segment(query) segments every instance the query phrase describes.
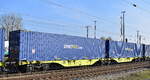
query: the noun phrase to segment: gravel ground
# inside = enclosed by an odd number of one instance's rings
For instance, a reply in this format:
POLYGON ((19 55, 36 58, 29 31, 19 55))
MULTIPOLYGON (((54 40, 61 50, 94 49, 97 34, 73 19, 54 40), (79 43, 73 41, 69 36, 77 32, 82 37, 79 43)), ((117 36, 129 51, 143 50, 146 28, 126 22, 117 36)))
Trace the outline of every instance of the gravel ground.
POLYGON ((149 69, 145 68, 139 68, 141 69, 136 69, 128 71, 124 71, 120 72, 107 74, 98 76, 97 77, 93 77, 89 78, 88 76, 88 78, 74 79, 72 80, 119 80, 121 79, 117 79, 121 77, 122 79, 127 77, 132 74, 140 72, 147 70, 149 69))

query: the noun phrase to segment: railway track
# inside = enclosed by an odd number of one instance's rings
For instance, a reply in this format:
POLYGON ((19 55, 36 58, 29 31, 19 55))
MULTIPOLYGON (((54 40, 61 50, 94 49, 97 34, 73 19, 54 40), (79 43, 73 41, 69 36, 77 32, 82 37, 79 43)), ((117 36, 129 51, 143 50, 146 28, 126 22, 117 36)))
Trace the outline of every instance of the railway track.
POLYGON ((5 74, 0 76, 0 80, 68 80, 75 79, 79 78, 92 77, 104 74, 117 72, 122 71, 130 70, 140 68, 146 67, 150 67, 150 63, 148 60, 147 62, 143 62, 131 63, 118 64, 101 66, 83 67, 77 68, 66 69, 56 70, 45 71, 39 72, 25 73, 9 74, 5 74))

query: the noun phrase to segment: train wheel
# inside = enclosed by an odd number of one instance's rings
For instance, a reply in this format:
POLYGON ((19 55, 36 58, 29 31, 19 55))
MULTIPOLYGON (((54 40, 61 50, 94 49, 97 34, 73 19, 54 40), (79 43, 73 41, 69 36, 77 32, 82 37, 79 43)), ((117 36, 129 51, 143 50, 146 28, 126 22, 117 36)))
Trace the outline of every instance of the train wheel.
POLYGON ((4 70, 3 67, 0 67, 0 74, 2 74, 4 70))
POLYGON ((44 70, 46 71, 49 70, 49 64, 42 64, 43 71, 44 70))
POLYGON ((27 71, 27 65, 22 65, 18 67, 19 71, 22 73, 28 72, 27 71))
POLYGON ((54 63, 53 63, 49 65, 50 70, 56 70, 64 68, 62 65, 54 63))
POLYGON ((97 62, 92 65, 94 66, 98 66, 102 65, 102 62, 101 61, 97 61, 97 62))
POLYGON ((30 64, 28 66, 27 64, 26 71, 27 72, 34 72, 35 70, 34 69, 34 65, 30 64))

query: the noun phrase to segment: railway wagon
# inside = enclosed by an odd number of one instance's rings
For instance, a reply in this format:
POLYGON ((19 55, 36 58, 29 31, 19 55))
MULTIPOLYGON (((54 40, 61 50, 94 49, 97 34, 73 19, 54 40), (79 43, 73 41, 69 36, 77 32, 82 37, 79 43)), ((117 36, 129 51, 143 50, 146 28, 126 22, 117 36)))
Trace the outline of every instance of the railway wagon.
POLYGON ((53 68, 53 67, 56 68, 56 66, 72 67, 75 66, 92 65, 98 61, 100 60, 104 60, 106 54, 105 53, 105 41, 103 40, 94 39, 90 38, 85 38, 81 37, 64 35, 47 33, 36 32, 32 32, 22 31, 19 30, 17 31, 10 32, 9 50, 10 52, 9 58, 12 63, 16 62, 15 64, 21 68, 32 69, 39 68, 39 67, 44 69, 53 68))
POLYGON ((5 32, 4 29, 0 29, 0 70, 2 70, 2 68, 4 65, 4 49, 5 51, 4 47, 4 43, 5 39, 4 36, 5 32))
POLYGON ((116 41, 109 41, 109 57, 113 60, 119 62, 117 63, 125 62, 138 61, 143 59, 145 55, 144 52, 145 54, 144 49, 144 45, 140 44, 126 42, 116 41))

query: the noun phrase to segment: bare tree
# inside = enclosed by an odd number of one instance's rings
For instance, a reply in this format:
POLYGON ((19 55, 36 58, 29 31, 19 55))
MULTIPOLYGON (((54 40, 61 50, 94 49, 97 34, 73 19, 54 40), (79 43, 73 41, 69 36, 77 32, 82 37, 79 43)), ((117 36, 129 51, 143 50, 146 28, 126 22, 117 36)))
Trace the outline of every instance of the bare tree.
POLYGON ((6 33, 5 39, 8 40, 9 38, 9 32, 12 31, 17 30, 21 30, 22 28, 22 18, 19 16, 15 14, 5 14, 4 16, 3 14, 0 18, 0 26, 5 29, 6 33))

